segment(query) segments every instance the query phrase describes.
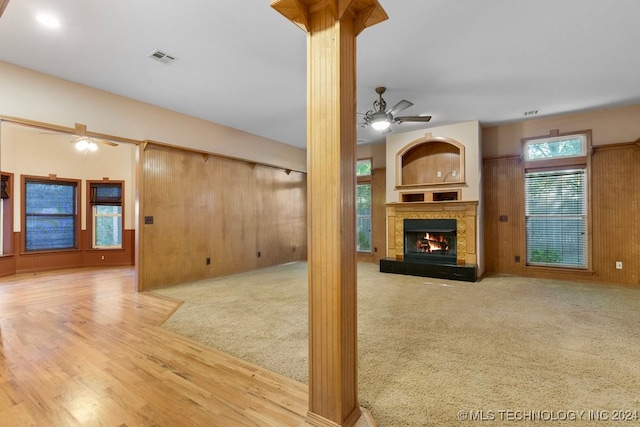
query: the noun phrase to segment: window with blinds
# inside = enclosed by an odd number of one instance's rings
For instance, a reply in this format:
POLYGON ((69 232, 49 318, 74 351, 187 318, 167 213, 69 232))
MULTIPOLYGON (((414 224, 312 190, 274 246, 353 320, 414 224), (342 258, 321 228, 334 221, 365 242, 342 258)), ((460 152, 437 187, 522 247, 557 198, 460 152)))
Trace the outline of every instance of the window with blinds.
POLYGON ((525 206, 527 265, 555 266, 577 268, 587 268, 588 259, 587 222, 587 185, 585 168, 549 171, 529 172, 525 173, 525 206))
POLYGON ((92 248, 97 249, 113 249, 122 248, 123 224, 123 205, 122 196, 123 190, 122 183, 118 182, 110 183, 103 183, 89 182, 90 198, 92 221, 92 248))
POLYGON ((589 232, 590 228, 589 205, 589 170, 591 151, 591 130, 562 134, 554 130, 548 135, 523 139, 524 179, 525 211, 525 227, 526 265, 538 266, 589 270, 590 251, 589 232))
POLYGON ((24 215, 25 219, 25 251, 44 251, 49 250, 72 249, 77 247, 77 181, 44 181, 26 178, 25 183, 24 215))

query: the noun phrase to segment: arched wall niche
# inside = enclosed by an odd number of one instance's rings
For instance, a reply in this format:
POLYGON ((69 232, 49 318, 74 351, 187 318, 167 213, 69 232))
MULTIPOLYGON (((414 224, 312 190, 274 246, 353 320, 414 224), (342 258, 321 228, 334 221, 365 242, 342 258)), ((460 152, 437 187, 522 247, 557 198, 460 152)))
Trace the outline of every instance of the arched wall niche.
POLYGON ((401 188, 427 186, 433 186, 454 184, 459 185, 465 182, 465 145, 453 139, 445 137, 436 137, 426 134, 424 138, 413 141, 402 148, 396 155, 396 187, 401 188))

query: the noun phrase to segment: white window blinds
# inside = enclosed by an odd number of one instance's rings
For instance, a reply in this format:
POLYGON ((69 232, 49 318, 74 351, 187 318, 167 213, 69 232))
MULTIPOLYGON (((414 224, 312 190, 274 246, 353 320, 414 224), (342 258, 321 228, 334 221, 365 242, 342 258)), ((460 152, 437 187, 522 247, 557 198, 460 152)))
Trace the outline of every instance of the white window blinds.
POLYGON ((588 264, 586 169, 567 169, 563 170, 528 172, 525 175, 525 205, 527 265, 587 268, 588 264))

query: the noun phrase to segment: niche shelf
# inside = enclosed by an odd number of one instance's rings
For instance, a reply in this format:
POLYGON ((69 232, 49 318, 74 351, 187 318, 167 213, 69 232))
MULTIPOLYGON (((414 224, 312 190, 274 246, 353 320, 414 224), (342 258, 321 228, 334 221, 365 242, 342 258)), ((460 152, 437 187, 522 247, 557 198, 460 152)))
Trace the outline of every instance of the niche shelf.
MULTIPOLYGON (((398 152, 396 156, 396 189, 416 189, 422 187, 428 187, 439 186, 443 187, 460 186, 465 184, 465 149, 464 145, 452 139, 443 137, 431 137, 428 133, 425 138, 414 141, 398 152)), ((432 194, 442 194, 435 199, 424 192, 425 202, 432 201, 459 200, 459 189, 456 200, 451 198, 457 190, 450 190, 441 192, 428 192, 432 194)), ((406 197, 408 201, 419 201, 413 199, 420 196, 410 195, 416 192, 402 194, 402 198, 406 197)))

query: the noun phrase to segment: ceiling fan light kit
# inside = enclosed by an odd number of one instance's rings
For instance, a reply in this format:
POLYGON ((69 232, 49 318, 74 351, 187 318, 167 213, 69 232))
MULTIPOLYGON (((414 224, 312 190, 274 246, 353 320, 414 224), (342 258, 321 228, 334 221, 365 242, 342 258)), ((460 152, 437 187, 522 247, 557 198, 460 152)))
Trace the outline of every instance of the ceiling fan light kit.
POLYGON ((410 116, 394 117, 394 115, 414 104, 406 100, 402 100, 397 103, 390 109, 386 108, 386 102, 381 95, 386 91, 386 87, 378 87, 375 89, 380 98, 373 103, 373 109, 364 114, 364 122, 359 125, 365 128, 370 126, 374 129, 383 133, 390 132, 390 127, 392 123, 396 123, 400 124, 404 122, 428 122, 432 116, 410 116))
POLYGON ((374 129, 379 131, 383 131, 389 128, 391 124, 390 120, 387 114, 383 112, 376 112, 371 115, 371 125, 374 129))
POLYGON ((118 144, 114 142, 104 139, 87 136, 86 125, 76 123, 75 128, 76 133, 77 137, 70 142, 74 143, 76 149, 86 155, 89 152, 96 152, 98 149, 98 143, 100 143, 111 146, 117 146, 118 144))
POLYGON ((77 140, 75 144, 75 148, 79 151, 83 152, 85 154, 88 152, 93 152, 97 151, 98 147, 97 144, 93 141, 87 138, 82 138, 78 140, 77 140))

